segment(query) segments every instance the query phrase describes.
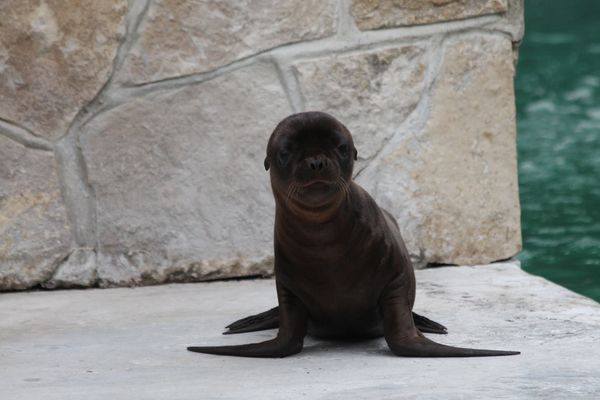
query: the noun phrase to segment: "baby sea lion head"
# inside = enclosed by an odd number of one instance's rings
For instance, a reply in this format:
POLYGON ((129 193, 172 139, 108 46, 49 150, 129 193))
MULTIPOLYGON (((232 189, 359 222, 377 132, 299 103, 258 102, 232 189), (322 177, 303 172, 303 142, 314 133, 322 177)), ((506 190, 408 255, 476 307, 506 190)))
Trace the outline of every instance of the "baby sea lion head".
POLYGON ((267 148, 267 156, 264 162, 265 169, 270 171, 271 182, 276 201, 291 202, 304 208, 319 208, 335 203, 345 196, 352 177, 353 164, 357 156, 351 134, 345 126, 329 114, 321 112, 304 112, 289 116, 279 123, 270 137, 267 148))

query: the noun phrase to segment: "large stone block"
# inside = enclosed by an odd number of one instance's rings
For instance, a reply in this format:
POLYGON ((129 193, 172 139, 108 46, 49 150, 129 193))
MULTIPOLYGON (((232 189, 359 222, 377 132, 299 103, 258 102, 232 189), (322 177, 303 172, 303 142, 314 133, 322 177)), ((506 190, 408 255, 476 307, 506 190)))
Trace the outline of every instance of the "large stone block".
POLYGON ((66 0, 2 0, 0 6, 0 118, 17 122, 40 135, 54 138, 64 134, 70 123, 81 107, 93 99, 109 77, 120 39, 124 31, 124 18, 127 8, 127 0, 96 1, 88 0, 74 2, 66 0))
POLYGON ((65 209, 63 205, 52 153, 28 149, 0 135, 0 290, 16 290, 29 288, 39 284, 49 278, 61 260, 67 256, 71 237, 65 209))
POLYGON ((356 24, 360 30, 366 30, 432 23, 460 19, 489 14, 507 12, 507 0, 353 0, 351 10, 356 24))
POLYGON ((139 39, 125 61, 122 79, 129 82, 141 83, 207 71, 268 49, 289 43, 320 38, 332 35, 336 29, 336 0, 308 0, 304 1, 286 0, 275 3, 269 0, 245 0, 216 2, 211 0, 179 1, 156 0, 151 5, 145 20, 140 26, 139 39))
POLYGON ((360 159, 357 165, 357 171, 364 165, 364 161, 373 157, 395 133, 398 127, 415 108, 423 94, 425 86, 425 48, 421 45, 405 45, 391 48, 353 54, 326 57, 297 63, 294 68, 298 78, 307 109, 329 112, 343 122, 354 135, 360 159))
POLYGON ((275 67, 270 64, 255 64, 206 82, 183 88, 159 91, 131 101, 96 118, 82 131, 81 142, 91 184, 97 196, 99 240, 101 244, 98 257, 98 281, 101 286, 136 284, 267 273, 271 267, 273 217, 274 207, 268 177, 263 167, 267 140, 276 123, 291 112, 286 96, 279 83, 275 67))
POLYGON ((517 179, 514 96, 512 82, 514 74, 511 41, 503 35, 468 34, 447 39, 444 45, 440 70, 430 95, 428 113, 422 117, 422 128, 418 130, 404 131, 393 137, 382 152, 359 176, 359 181, 388 209, 398 218, 412 255, 422 263, 474 264, 508 258, 517 253, 521 247, 519 205, 517 179))

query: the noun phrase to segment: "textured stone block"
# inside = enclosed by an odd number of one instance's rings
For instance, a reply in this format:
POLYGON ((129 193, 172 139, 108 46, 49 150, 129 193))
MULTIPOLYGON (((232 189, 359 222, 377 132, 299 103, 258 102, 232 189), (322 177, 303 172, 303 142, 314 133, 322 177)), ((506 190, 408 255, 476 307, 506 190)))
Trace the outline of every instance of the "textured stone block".
POLYGON ((359 151, 360 160, 357 164, 357 171, 363 166, 364 160, 372 158, 397 131, 398 127, 415 108, 423 94, 425 83, 425 48, 419 45, 405 45, 392 48, 355 54, 326 57, 314 60, 301 62, 295 65, 295 70, 299 80, 306 109, 324 111, 333 115, 345 124, 352 133, 359 151))
POLYGON ((505 259, 517 253, 521 248, 520 219, 517 179, 514 96, 512 82, 514 72, 510 40, 503 36, 469 34, 448 39, 444 46, 439 74, 432 88, 428 114, 423 117, 421 130, 401 132, 392 138, 382 152, 359 176, 359 181, 390 211, 398 218, 412 255, 421 262, 467 264, 505 259))
POLYGON ((63 205, 52 153, 28 149, 0 135, 0 290, 12 290, 25 289, 39 284, 50 277, 58 264, 68 253, 71 236, 65 209, 63 205))
POLYGON ((124 31, 124 19, 127 8, 127 0, 96 1, 88 0, 73 2, 66 0, 41 1, 35 0, 2 0, 0 6, 0 118, 15 121, 42 136, 57 137, 65 133, 70 123, 81 107, 91 101, 109 77, 117 48, 124 31))
POLYGON ((356 24, 360 30, 367 30, 412 25, 424 24, 461 19, 488 14, 507 12, 507 0, 353 0, 351 10, 356 24))
POLYGON ((272 249, 272 228, 274 207, 268 177, 263 167, 267 140, 276 123, 291 112, 286 96, 279 83, 276 70, 271 64, 256 64, 209 81, 184 88, 160 91, 129 102, 98 117, 82 133, 81 141, 91 183, 97 196, 99 240, 98 277, 101 286, 153 283, 169 280, 204 279, 235 275, 262 274, 269 272, 272 249))
POLYGON ((157 80, 207 71, 268 49, 289 43, 320 38, 332 35, 336 29, 336 0, 308 0, 304 1, 286 0, 275 3, 268 0, 249 0, 216 2, 208 0, 188 1, 178 1, 156 0, 150 7, 146 19, 140 27, 139 38, 125 62, 123 80, 137 83, 157 80))

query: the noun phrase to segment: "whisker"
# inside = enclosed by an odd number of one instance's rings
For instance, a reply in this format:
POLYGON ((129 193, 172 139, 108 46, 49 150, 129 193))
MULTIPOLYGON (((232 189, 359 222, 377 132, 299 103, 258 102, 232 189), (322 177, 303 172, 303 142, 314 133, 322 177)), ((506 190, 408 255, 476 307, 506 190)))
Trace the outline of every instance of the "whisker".
POLYGON ((289 207, 289 203, 292 195, 292 193, 295 189, 295 184, 293 181, 288 187, 287 191, 286 192, 286 202, 285 200, 286 207, 289 207))
POLYGON ((299 194, 302 188, 301 185, 297 184, 295 186, 295 192, 294 190, 292 199, 296 199, 298 194, 299 194))
POLYGON ((349 186, 342 178, 338 176, 336 179, 336 185, 338 185, 344 193, 345 197, 349 195, 349 186))

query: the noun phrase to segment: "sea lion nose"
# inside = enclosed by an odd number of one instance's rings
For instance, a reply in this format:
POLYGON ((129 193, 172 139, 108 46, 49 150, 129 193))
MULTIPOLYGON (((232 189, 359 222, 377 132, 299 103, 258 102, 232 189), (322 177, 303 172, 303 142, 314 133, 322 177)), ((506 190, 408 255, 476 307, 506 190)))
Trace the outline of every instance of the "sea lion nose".
POLYGON ((308 157, 306 160, 311 169, 317 171, 321 170, 328 165, 327 160, 325 157, 321 156, 318 156, 314 157, 308 157))

